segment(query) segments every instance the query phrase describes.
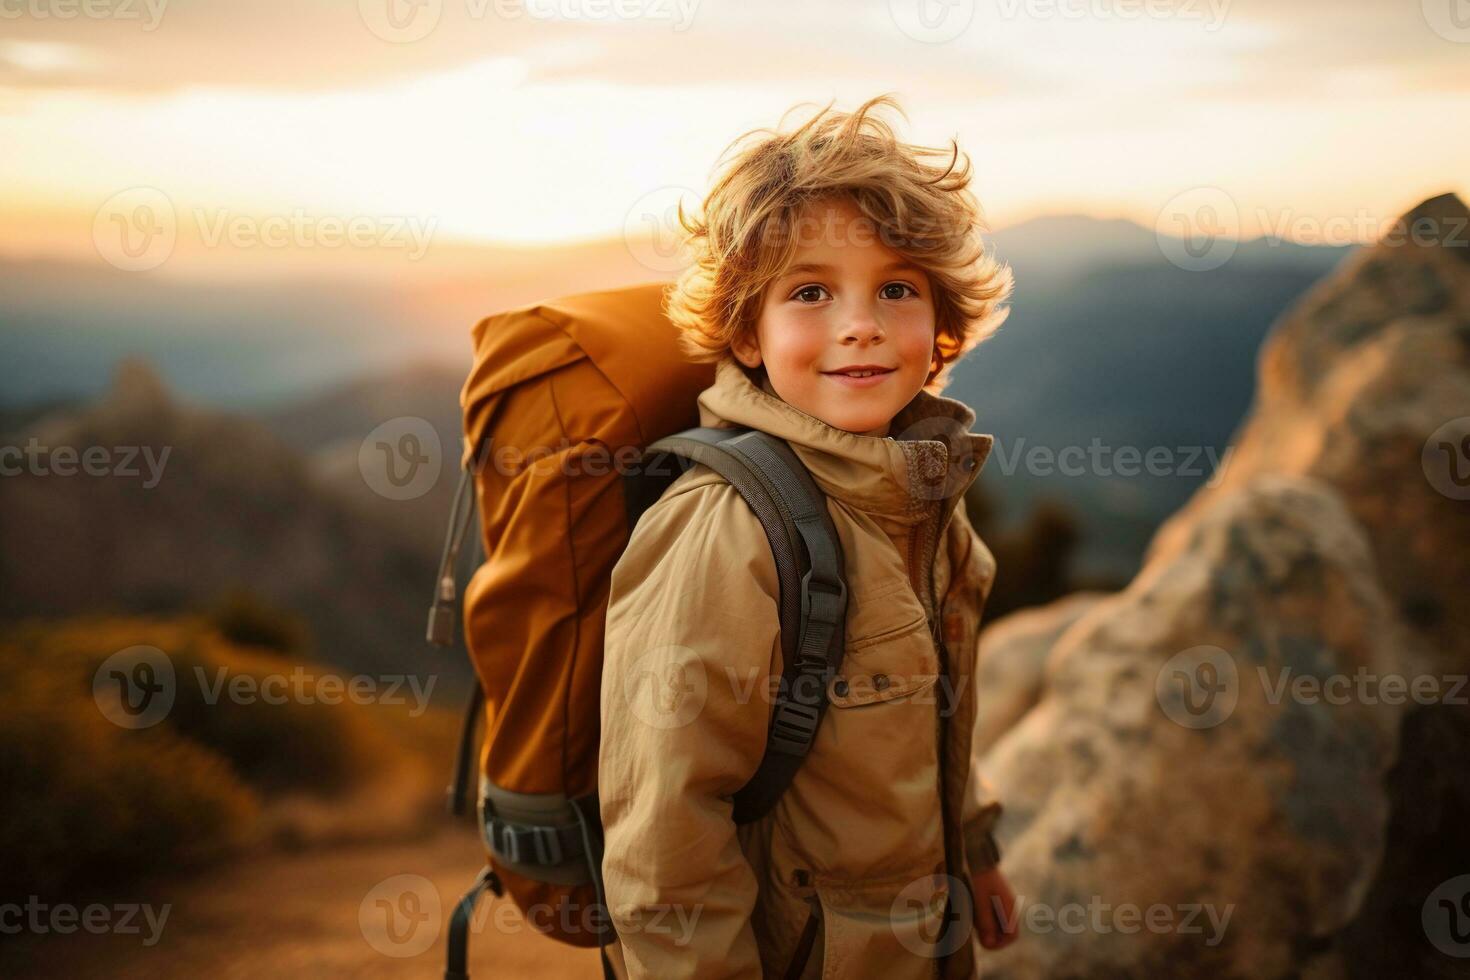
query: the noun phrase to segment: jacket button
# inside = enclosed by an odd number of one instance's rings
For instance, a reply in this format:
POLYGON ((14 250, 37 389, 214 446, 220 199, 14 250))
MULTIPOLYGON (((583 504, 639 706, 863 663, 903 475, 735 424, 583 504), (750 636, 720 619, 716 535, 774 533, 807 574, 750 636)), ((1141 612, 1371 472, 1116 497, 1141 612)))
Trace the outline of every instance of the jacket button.
POLYGON ((890 679, 888 675, 880 673, 874 676, 873 681, 875 688, 880 691, 887 689, 890 685, 890 679))
POLYGON ((846 696, 849 689, 848 681, 842 678, 838 678, 834 683, 834 691, 839 696, 846 696))

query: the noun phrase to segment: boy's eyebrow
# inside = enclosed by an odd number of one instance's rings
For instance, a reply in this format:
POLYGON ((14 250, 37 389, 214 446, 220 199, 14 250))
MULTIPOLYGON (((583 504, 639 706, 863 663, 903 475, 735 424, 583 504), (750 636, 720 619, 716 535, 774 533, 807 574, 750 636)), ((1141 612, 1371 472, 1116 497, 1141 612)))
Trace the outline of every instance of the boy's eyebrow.
MULTIPOLYGON (((782 273, 783 277, 805 272, 818 273, 830 273, 836 270, 832 265, 823 263, 799 263, 789 267, 782 273)), ((899 259, 880 267, 877 271, 884 273, 899 271, 909 271, 921 274, 924 270, 910 261, 899 259)))

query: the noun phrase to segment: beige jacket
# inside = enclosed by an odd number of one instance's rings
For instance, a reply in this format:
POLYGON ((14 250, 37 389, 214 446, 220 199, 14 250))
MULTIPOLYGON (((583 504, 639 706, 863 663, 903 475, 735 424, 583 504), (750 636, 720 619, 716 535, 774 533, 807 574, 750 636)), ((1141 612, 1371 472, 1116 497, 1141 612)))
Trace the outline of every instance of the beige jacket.
POLYGON ((975 414, 956 400, 920 392, 891 423, 892 438, 864 437, 838 429, 789 405, 727 357, 699 399, 701 424, 753 426, 787 440, 824 492, 843 547, 849 589, 844 666, 829 687, 830 705, 806 762, 774 810, 756 823, 736 827, 731 818, 731 795, 750 779, 762 758, 771 711, 771 680, 782 675, 775 563, 759 520, 729 483, 702 464, 685 472, 641 518, 612 576, 605 645, 599 790, 605 833, 604 884, 629 974, 634 977, 973 977, 980 948, 972 927, 940 937, 948 894, 963 887, 956 907, 969 910, 969 868, 980 866, 979 840, 1001 811, 987 782, 971 774, 975 660, 981 614, 996 564, 959 504, 990 452, 993 436, 968 432, 975 414), (815 931, 804 966, 793 961, 808 922, 815 931))

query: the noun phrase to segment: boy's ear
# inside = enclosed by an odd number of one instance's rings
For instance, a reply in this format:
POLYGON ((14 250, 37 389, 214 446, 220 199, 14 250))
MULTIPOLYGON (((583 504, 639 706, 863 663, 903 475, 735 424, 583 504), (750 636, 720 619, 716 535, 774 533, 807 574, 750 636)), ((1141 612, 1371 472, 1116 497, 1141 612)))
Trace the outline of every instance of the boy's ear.
POLYGON ((745 367, 753 369, 759 367, 762 361, 758 340, 753 331, 744 331, 731 341, 731 354, 745 367))

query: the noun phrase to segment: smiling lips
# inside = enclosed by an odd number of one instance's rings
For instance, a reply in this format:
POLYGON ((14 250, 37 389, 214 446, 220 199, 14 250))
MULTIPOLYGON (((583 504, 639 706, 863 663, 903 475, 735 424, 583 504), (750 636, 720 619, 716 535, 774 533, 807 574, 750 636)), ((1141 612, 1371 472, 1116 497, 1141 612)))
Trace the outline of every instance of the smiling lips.
POLYGON ((868 387, 878 384, 897 369, 874 364, 858 364, 827 372, 821 372, 826 376, 848 387, 868 387))

